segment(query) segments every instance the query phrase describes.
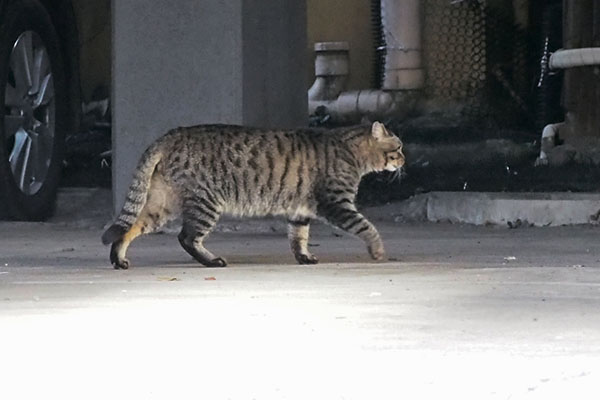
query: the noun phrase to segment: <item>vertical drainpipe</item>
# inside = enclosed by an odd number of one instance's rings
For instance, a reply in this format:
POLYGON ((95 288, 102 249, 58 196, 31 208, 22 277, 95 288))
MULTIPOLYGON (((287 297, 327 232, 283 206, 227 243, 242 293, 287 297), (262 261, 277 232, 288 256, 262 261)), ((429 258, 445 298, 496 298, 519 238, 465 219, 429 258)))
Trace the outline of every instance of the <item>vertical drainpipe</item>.
POLYGON ((320 42, 314 44, 314 49, 316 54, 315 61, 315 80, 308 92, 308 99, 313 101, 328 100, 336 99, 345 87, 349 73, 349 47, 347 42, 320 42))
POLYGON ((422 88, 424 84, 424 71, 422 67, 422 31, 421 27, 422 15, 422 0, 381 0, 381 9, 383 32, 385 37, 386 49, 385 65, 382 90, 413 90, 422 88))

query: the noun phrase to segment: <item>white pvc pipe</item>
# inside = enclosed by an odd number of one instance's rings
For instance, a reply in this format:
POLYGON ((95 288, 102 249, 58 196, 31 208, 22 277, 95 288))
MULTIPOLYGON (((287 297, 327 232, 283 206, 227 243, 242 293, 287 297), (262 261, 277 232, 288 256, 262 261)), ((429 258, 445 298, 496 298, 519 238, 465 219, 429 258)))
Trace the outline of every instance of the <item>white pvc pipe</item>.
POLYGON ((554 141, 556 137, 558 134, 559 130, 564 124, 564 122, 560 122, 562 123, 549 124, 544 127, 542 134, 542 140, 550 140, 554 141))
POLYGON ((345 87, 349 72, 349 46, 347 42, 317 42, 314 46, 316 55, 315 60, 315 80, 308 92, 309 101, 333 100, 338 97, 345 87))
POLYGON ((556 139, 559 134, 560 130, 564 126, 565 122, 558 122, 560 123, 549 124, 544 127, 542 134, 540 156, 536 159, 535 166, 548 165, 548 157, 547 153, 555 146, 556 139))
POLYGON ((409 90, 422 88, 424 84, 424 71, 422 67, 422 34, 421 30, 422 0, 381 0, 381 9, 382 25, 386 46, 386 54, 382 90, 409 90))
MULTIPOLYGON (((582 48, 562 50, 558 50, 551 55, 548 65, 550 69, 565 69, 570 68, 596 65, 600 65, 600 48, 582 48)), ((540 154, 535 163, 536 166, 548 164, 548 159, 547 152, 553 147, 560 130, 566 122, 559 123, 546 125, 543 130, 540 154)))
POLYGON ((318 107, 324 106, 332 120, 339 123, 355 123, 365 116, 370 118, 381 119, 406 111, 414 105, 413 97, 406 92, 396 91, 368 90, 361 90, 357 91, 348 91, 342 92, 338 98, 334 100, 309 101, 309 114, 314 114, 318 107))
POLYGON ((317 108, 323 106, 336 122, 360 120, 361 116, 377 117, 381 118, 392 115, 410 106, 411 95, 406 92, 424 87, 424 73, 422 59, 422 34, 421 30, 422 8, 422 0, 381 0, 382 25, 386 43, 386 54, 382 90, 365 90, 341 92, 345 84, 348 72, 348 43, 315 43, 316 58, 315 63, 315 81, 309 91, 309 114, 314 114, 317 108))
POLYGON ((559 50, 552 54, 549 61, 549 67, 552 69, 562 69, 576 67, 595 65, 600 65, 600 48, 596 47, 597 48, 583 48, 563 50, 559 50))

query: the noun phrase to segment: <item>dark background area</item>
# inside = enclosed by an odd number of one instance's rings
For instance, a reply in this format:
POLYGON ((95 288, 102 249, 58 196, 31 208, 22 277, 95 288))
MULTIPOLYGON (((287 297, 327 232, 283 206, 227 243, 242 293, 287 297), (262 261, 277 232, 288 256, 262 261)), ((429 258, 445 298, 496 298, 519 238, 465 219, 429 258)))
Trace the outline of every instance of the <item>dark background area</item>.
MULTIPOLYGON (((358 198, 359 203, 372 204, 404 199, 412 195, 432 191, 502 191, 531 192, 554 191, 593 192, 598 190, 600 179, 600 168, 593 162, 571 160, 558 167, 550 166, 533 167, 539 152, 541 130, 546 124, 562 121, 564 117, 561 102, 562 72, 545 76, 540 87, 540 61, 548 37, 548 50, 555 50, 562 47, 562 1, 535 0, 530 3, 530 25, 526 32, 517 26, 508 10, 501 7, 487 7, 484 13, 475 14, 485 22, 484 48, 487 56, 482 70, 486 75, 481 90, 460 93, 441 82, 437 89, 432 82, 424 90, 425 99, 440 95, 459 100, 452 109, 432 109, 426 105, 418 108, 410 115, 401 119, 391 118, 383 122, 405 142, 407 161, 401 182, 390 182, 386 174, 373 174, 365 177, 361 185, 358 198)), ((103 115, 92 114, 84 116, 81 132, 67 138, 67 150, 62 186, 111 187, 111 139, 110 112, 103 115)), ((310 125, 322 127, 332 127, 325 116, 311 116, 310 125)), ((375 67, 374 83, 381 82, 381 64, 375 67)), ((463 7, 480 7, 479 2, 473 1, 463 7)), ((452 72, 437 78, 452 79, 452 72)), ((379 53, 375 63, 382 63, 383 56, 379 53)), ((461 25, 460 19, 449 23, 461 25)))

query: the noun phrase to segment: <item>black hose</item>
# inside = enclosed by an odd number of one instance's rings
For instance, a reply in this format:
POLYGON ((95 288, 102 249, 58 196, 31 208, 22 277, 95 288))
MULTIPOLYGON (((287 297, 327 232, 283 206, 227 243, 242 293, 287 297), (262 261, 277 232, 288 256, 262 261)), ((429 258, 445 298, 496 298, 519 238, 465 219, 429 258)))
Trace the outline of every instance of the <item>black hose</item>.
POLYGON ((374 62, 372 87, 379 89, 383 83, 385 62, 386 48, 385 36, 383 32, 381 13, 381 0, 371 0, 371 23, 374 41, 374 62))

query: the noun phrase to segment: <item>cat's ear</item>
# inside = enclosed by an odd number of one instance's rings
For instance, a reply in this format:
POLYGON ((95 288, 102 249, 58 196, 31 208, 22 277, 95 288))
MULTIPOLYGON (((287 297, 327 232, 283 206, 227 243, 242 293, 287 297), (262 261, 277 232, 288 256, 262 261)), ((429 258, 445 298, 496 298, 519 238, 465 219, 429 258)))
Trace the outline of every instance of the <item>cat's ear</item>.
POLYGON ((388 136, 387 130, 386 130, 384 125, 381 123, 377 121, 375 121, 372 125, 371 129, 371 133, 374 139, 377 140, 381 140, 386 137, 388 136))

